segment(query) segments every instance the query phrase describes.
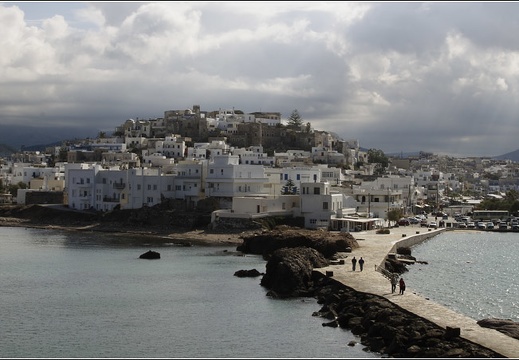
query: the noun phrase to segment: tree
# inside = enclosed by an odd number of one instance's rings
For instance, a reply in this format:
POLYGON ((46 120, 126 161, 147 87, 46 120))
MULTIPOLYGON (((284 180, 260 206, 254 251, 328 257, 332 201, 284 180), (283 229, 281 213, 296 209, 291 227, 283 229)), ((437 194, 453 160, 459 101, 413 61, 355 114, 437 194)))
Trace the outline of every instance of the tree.
POLYGON ((9 185, 8 190, 10 194, 14 197, 16 197, 18 189, 26 189, 27 187, 27 185, 21 181, 16 184, 13 184, 9 185))
POLYGON ((388 223, 390 224, 391 221, 397 222, 403 215, 402 209, 391 209, 393 210, 389 210, 387 214, 388 216, 388 223))
POLYGON ((303 120, 299 113, 297 109, 295 109, 291 114, 288 119, 288 124, 289 126, 300 127, 303 125, 303 120))
POLYGON ((297 188, 294 183, 291 179, 288 179, 286 183, 282 188, 281 194, 284 195, 289 195, 296 194, 297 192, 297 188))
POLYGON ((61 146, 59 152, 58 157, 58 161, 62 162, 66 162, 67 161, 68 153, 67 147, 63 146, 61 146))
POLYGON ((368 157, 368 163, 376 164, 374 171, 376 175, 381 175, 385 173, 385 169, 387 168, 389 164, 389 160, 382 150, 378 149, 376 149, 370 148, 367 153, 368 157))

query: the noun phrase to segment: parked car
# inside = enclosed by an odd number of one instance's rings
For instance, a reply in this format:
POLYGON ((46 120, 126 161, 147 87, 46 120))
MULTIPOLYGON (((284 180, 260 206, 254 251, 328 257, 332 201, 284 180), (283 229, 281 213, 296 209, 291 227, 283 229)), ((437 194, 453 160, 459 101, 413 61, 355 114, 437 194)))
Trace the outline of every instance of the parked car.
POLYGON ((464 222, 459 222, 457 226, 459 228, 467 228, 467 224, 464 222))
POLYGON ((472 228, 472 229, 476 227, 475 223, 473 221, 469 221, 468 223, 467 221, 467 228, 472 228))
POLYGON ((436 222, 435 221, 431 221, 428 226, 430 228, 437 228, 438 226, 436 222))
POLYGON ((423 227, 428 227, 428 225, 427 220, 423 220, 420 222, 420 226, 423 227))
POLYGON ((476 227, 479 229, 485 229, 487 228, 485 223, 482 221, 480 221, 476 223, 476 227))
POLYGON ((486 228, 489 229, 494 229, 494 227, 495 227, 493 222, 489 222, 486 224, 486 228))
POLYGON ((398 221, 398 225, 402 226, 406 226, 410 225, 410 223, 409 219, 405 218, 403 218, 398 221))
POLYGON ((419 219, 416 217, 411 217, 408 219, 411 224, 416 224, 420 223, 421 219, 419 219))
POLYGON ((502 220, 499 224, 499 229, 500 229, 504 230, 508 228, 508 226, 507 222, 503 221, 502 220))

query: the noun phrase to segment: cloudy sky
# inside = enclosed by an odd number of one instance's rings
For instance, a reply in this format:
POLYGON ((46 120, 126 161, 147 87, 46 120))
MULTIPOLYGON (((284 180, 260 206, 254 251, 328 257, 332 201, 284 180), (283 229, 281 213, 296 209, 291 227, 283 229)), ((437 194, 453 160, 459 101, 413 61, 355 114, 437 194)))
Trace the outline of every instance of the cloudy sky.
POLYGON ((0 124, 35 125, 67 127, 87 125, 109 133, 129 118, 161 118, 166 110, 191 108, 195 104, 207 111, 236 108, 245 112, 267 111, 280 112, 285 121, 295 109, 314 129, 335 132, 344 139, 358 139, 362 147, 381 149, 386 153, 424 151, 457 156, 495 156, 519 149, 519 2, 241 2, 0 2, 0 124))

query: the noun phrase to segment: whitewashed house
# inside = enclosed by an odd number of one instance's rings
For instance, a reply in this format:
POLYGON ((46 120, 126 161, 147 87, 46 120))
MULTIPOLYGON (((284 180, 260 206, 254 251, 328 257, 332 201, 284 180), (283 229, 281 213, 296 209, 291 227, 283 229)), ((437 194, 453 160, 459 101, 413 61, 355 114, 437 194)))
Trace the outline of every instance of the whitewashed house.
POLYGON ((259 196, 268 195, 268 191, 265 187, 267 180, 264 167, 255 165, 244 165, 239 163, 239 156, 233 155, 220 155, 215 157, 212 161, 208 163, 205 190, 206 197, 213 197, 219 200, 221 208, 231 208, 232 204, 232 198, 236 196, 259 196))
POLYGON ((268 154, 263 152, 263 146, 252 146, 247 148, 240 148, 232 149, 231 152, 234 155, 238 155, 240 158, 240 163, 248 165, 256 165, 273 166, 275 163, 275 158, 268 156, 268 154))
POLYGON ((339 210, 343 208, 343 202, 344 198, 343 194, 337 193, 332 193, 330 184, 327 182, 302 182, 301 185, 300 202, 301 216, 303 216, 305 220, 305 228, 312 229, 316 229, 320 228, 327 229, 330 227, 330 220, 332 216, 336 214, 339 210))
POLYGON ((176 164, 174 170, 174 199, 184 199, 188 208, 194 208, 200 199, 205 198, 205 180, 207 168, 207 161, 202 161, 184 160, 176 164))
POLYGON ((71 209, 80 210, 88 210, 96 207, 95 198, 95 182, 96 174, 102 169, 101 165, 96 164, 78 163, 70 163, 65 165, 65 190, 66 194, 65 201, 71 209))

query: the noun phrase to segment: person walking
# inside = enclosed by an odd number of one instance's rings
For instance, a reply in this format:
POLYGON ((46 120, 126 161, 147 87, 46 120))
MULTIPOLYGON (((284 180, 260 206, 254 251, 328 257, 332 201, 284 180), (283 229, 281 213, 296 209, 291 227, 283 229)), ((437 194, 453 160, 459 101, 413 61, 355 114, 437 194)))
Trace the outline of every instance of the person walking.
POLYGON ((398 281, 398 276, 395 274, 393 274, 391 278, 391 291, 393 294, 396 290, 396 288, 398 281))
POLYGON ((406 285, 403 279, 404 278, 400 278, 399 283, 400 295, 403 295, 405 291, 406 287, 406 285))
POLYGON ((354 256, 351 261, 352 263, 352 271, 355 271, 356 269, 357 259, 354 257, 356 256, 354 256))
POLYGON ((364 259, 361 257, 358 261, 360 271, 362 272, 363 271, 364 259))

